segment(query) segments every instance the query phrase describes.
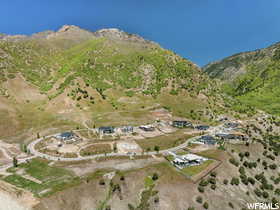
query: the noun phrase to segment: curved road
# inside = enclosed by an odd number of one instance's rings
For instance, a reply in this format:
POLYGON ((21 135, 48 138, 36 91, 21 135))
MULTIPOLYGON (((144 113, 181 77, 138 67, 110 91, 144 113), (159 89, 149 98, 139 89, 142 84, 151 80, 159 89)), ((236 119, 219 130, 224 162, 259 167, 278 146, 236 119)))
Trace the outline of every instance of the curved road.
MULTIPOLYGON (((83 156, 72 158, 59 157, 53 156, 46 154, 40 152, 35 149, 35 145, 41 141, 45 139, 43 138, 39 138, 29 144, 27 148, 29 149, 30 153, 34 155, 35 157, 39 157, 54 161, 75 161, 88 160, 102 157, 127 156, 131 156, 131 154, 109 153, 105 154, 98 154, 87 156, 83 156)), ((198 136, 191 138, 186 140, 184 143, 175 147, 163 150, 161 150, 158 152, 154 151, 142 153, 134 153, 134 156, 140 156, 144 154, 147 155, 152 155, 161 154, 169 152, 175 152, 188 146, 188 143, 195 138, 200 137, 198 136)), ((211 131, 215 132, 216 128, 220 127, 218 126, 210 129, 209 128, 210 133, 211 131)), ((47 138, 60 134, 58 133, 56 134, 51 135, 44 137, 47 138)), ((74 130, 77 131, 79 130, 74 130)))

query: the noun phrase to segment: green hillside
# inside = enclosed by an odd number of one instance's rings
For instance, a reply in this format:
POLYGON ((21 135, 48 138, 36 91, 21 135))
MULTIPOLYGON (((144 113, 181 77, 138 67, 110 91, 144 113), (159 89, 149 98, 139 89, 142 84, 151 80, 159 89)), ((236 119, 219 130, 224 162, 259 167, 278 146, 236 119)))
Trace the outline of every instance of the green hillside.
POLYGON ((276 44, 264 49, 246 53, 242 53, 232 56, 221 61, 210 64, 204 67, 204 71, 208 73, 211 77, 221 79, 224 84, 224 90, 231 95, 234 96, 242 102, 253 107, 260 109, 272 114, 280 114, 280 85, 279 81, 280 75, 280 44, 276 44))
POLYGON ((223 97, 220 93, 218 85, 202 72, 200 68, 191 62, 177 55, 173 52, 162 48, 156 43, 146 40, 136 35, 126 33, 117 29, 105 29, 93 33, 74 26, 63 26, 58 32, 47 31, 30 36, 4 36, 0 41, 0 112, 3 117, 3 122, 10 118, 8 126, 13 134, 13 127, 17 131, 30 128, 26 122, 33 128, 37 126, 41 129, 51 126, 51 122, 56 122, 56 128, 61 120, 65 124, 81 124, 85 121, 104 124, 110 119, 110 124, 133 123, 142 123, 148 120, 149 111, 158 108, 164 108, 175 115, 203 121, 212 121, 216 115, 227 111, 228 107, 225 107, 223 97), (9 111, 1 107, 1 104, 10 107, 9 111), (108 117, 100 117, 104 114, 108 117))

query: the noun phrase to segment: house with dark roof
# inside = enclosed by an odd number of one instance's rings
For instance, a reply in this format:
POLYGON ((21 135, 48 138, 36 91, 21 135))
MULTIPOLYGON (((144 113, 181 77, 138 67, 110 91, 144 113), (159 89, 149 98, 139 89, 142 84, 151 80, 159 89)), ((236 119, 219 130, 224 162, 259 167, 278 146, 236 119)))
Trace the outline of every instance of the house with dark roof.
POLYGON ((98 130, 99 134, 113 134, 115 131, 114 127, 110 126, 102 126, 104 127, 99 127, 98 130))
POLYGON ((123 126, 122 128, 121 126, 121 131, 124 133, 133 133, 134 129, 133 126, 123 126))
POLYGON ((207 130, 211 127, 207 125, 199 125, 195 127, 196 129, 201 130, 207 130))
POLYGON ((55 137, 60 140, 67 142, 72 142, 76 140, 75 138, 78 137, 72 132, 64 132, 56 136, 55 137))
POLYGON ((172 126, 177 128, 181 128, 192 127, 192 123, 187 121, 180 121, 176 120, 178 121, 172 121, 172 126))
POLYGON ((140 128, 140 129, 146 132, 150 132, 155 131, 155 127, 154 127, 150 125, 143 125, 138 127, 140 128))
POLYGON ((237 132, 233 132, 235 133, 226 133, 216 134, 215 136, 221 139, 222 140, 238 140, 247 141, 248 139, 248 137, 244 134, 237 132))
POLYGON ((239 123, 233 122, 227 122, 229 123, 225 123, 224 126, 228 128, 232 128, 233 129, 238 127, 239 125, 239 123))
POLYGON ((209 135, 204 135, 206 136, 202 136, 199 140, 201 140, 199 141, 205 144, 211 145, 215 145, 217 143, 215 138, 214 137, 209 135))

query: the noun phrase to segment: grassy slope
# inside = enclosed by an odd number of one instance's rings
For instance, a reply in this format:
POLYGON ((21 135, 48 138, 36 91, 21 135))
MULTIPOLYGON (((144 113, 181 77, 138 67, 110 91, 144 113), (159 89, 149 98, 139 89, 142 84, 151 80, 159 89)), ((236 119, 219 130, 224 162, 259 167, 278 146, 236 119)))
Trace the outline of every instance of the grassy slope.
POLYGON ((220 78, 225 81, 224 88, 225 91, 247 105, 261 109, 272 114, 280 114, 279 86, 280 68, 280 48, 279 43, 268 48, 252 52, 239 54, 225 59, 215 64, 206 66, 204 70, 213 77, 220 78), (227 73, 227 70, 232 68, 236 72, 231 75, 240 74, 235 78, 231 78, 227 73), (244 71, 240 69, 245 69, 244 73, 238 74, 239 71, 244 71))
MULTIPOLYGON (((189 61, 180 57, 172 52, 153 44, 142 44, 120 40, 111 40, 107 38, 99 38, 93 37, 76 43, 69 44, 70 40, 58 39, 29 39, 18 41, 0 41, 0 61, 3 70, 0 76, 0 93, 5 91, 3 84, 13 79, 17 74, 21 74, 27 82, 47 97, 41 101, 34 100, 23 106, 19 106, 19 100, 12 101, 12 97, 17 98, 16 94, 8 98, 10 106, 15 109, 12 113, 13 121, 9 123, 9 127, 17 127, 16 131, 21 131, 31 128, 41 129, 68 124, 75 125, 72 121, 80 123, 83 118, 94 121, 97 125, 106 124, 108 118, 113 125, 130 122, 136 124, 150 120, 146 112, 154 107, 165 107, 178 116, 182 116, 204 121, 210 119, 204 115, 207 106, 208 112, 217 111, 221 108, 216 104, 222 104, 222 100, 217 95, 217 86, 209 82, 209 78, 205 75, 193 64, 189 61), (126 97, 123 101, 118 100, 126 97)), ((0 112, 5 120, 7 114, 5 109, 2 110, 0 105, 0 112)))

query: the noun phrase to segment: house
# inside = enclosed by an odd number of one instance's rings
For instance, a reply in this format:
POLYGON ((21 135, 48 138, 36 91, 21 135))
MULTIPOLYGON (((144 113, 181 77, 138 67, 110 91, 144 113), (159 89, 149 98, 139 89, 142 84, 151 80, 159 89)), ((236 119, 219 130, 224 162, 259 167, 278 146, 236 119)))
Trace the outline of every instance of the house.
POLYGON ((196 129, 201 130, 208 130, 210 127, 206 125, 199 125, 195 127, 196 129))
POLYGON ((203 136, 198 140, 201 142, 208 145, 215 145, 216 144, 216 140, 213 136, 207 135, 203 136))
POLYGON ((154 127, 150 125, 143 125, 138 127, 140 128, 140 129, 144 131, 149 132, 155 131, 155 127, 154 127))
POLYGON ((75 138, 78 137, 72 132, 66 132, 59 134, 55 136, 56 138, 63 141, 69 143, 67 142, 72 142, 76 140, 75 138))
POLYGON ((219 139, 226 140, 224 139, 229 139, 230 137, 231 136, 227 133, 219 133, 214 136, 218 137, 219 139))
POLYGON ((133 133, 134 129, 133 126, 123 126, 122 128, 121 126, 121 131, 124 133, 133 133))
POLYGON ((98 130, 99 134, 113 134, 115 131, 114 127, 110 126, 102 126, 104 127, 99 127, 98 130))
POLYGON ((182 155, 180 156, 176 155, 173 161, 172 161, 174 165, 180 168, 188 166, 199 165, 205 161, 209 159, 193 154, 185 154, 187 155, 182 155))
POLYGON ((231 133, 224 133, 216 134, 216 137, 220 138, 222 140, 238 140, 247 141, 248 139, 248 137, 244 134, 238 132, 235 132, 231 133))
POLYGON ((192 127, 192 123, 187 121, 172 121, 172 126, 174 127, 181 128, 192 127))
POLYGON ((238 127, 239 125, 239 123, 233 122, 230 122, 226 123, 223 125, 227 128, 232 128, 233 129, 238 127))

